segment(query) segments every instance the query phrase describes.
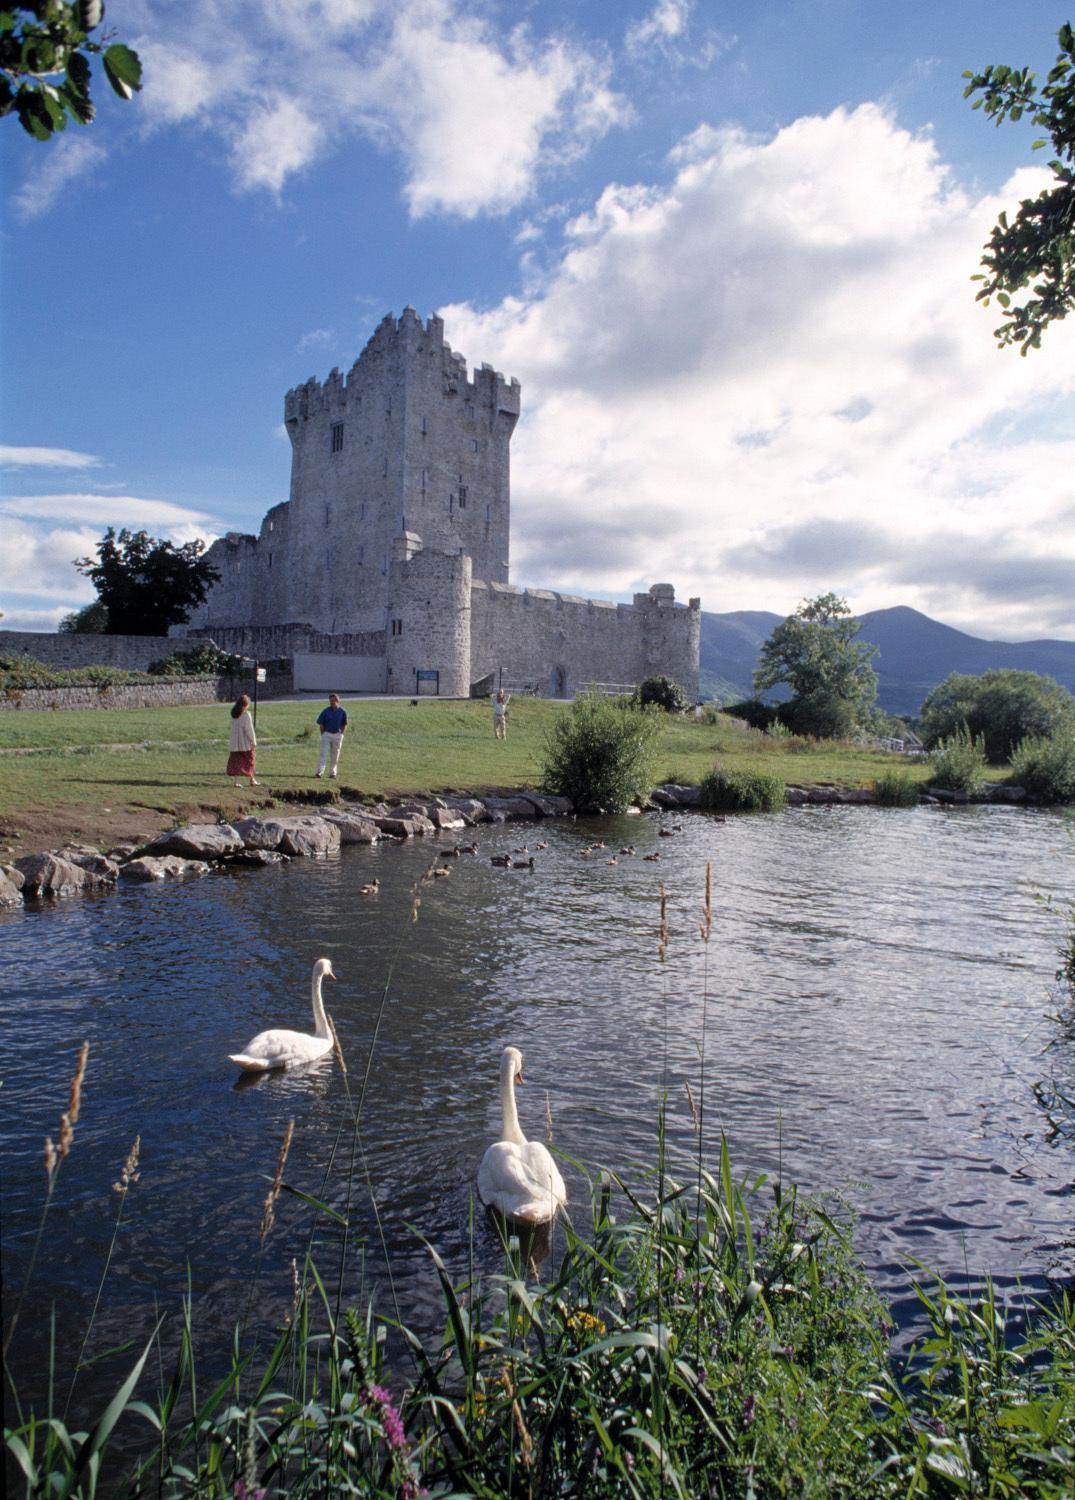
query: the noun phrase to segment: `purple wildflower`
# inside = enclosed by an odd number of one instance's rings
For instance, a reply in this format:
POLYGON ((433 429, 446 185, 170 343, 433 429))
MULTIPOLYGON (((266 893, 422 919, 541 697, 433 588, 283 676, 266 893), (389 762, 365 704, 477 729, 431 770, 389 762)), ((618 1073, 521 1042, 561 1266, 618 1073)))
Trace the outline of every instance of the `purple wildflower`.
POLYGON ((370 1386, 368 1390, 369 1404, 377 1408, 386 1442, 393 1451, 404 1454, 407 1449, 407 1441, 401 1417, 392 1400, 391 1395, 384 1387, 370 1386))
POLYGON ((746 1398, 743 1404, 741 1415, 742 1420, 746 1425, 754 1421, 756 1413, 756 1402, 754 1394, 750 1393, 746 1398))
POLYGON ((263 1500, 267 1492, 264 1488, 249 1489, 243 1479, 239 1479, 236 1483, 234 1489, 234 1500, 263 1500))
POLYGON ((677 1263, 674 1272, 674 1278, 677 1285, 684 1280, 684 1271, 682 1266, 677 1263))

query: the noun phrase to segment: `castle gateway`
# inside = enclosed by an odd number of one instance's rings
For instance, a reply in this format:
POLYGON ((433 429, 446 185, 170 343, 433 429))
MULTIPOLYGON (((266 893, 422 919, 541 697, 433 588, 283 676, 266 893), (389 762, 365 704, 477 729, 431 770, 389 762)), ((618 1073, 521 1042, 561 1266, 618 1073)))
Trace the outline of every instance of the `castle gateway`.
POLYGON ((509 444, 520 413, 520 385, 483 364, 469 380, 466 361, 445 342, 441 318, 423 323, 409 306, 398 321, 390 315, 382 321, 346 377, 334 369, 323 384, 312 379, 287 393, 284 416, 293 451, 290 499, 267 512, 258 536, 228 533, 207 554, 221 576, 206 601, 175 634, 210 636, 223 648, 263 659, 294 657, 296 686, 313 689, 464 696, 477 684, 528 688, 544 696, 567 697, 592 683, 634 685, 648 675, 667 674, 694 697, 699 682, 700 600, 677 606, 671 584, 656 584, 627 605, 510 585, 509 444))

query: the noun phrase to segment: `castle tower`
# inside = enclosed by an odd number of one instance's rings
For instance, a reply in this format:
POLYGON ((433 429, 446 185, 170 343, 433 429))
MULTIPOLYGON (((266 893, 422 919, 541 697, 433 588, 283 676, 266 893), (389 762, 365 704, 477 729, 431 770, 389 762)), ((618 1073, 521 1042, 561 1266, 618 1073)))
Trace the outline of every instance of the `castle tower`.
POLYGON ((444 341, 442 320, 432 316, 424 326, 411 306, 397 319, 386 316, 345 378, 335 369, 323 384, 312 379, 287 393, 284 420, 292 445, 287 614, 331 633, 385 629, 393 544, 405 531, 421 535, 426 550, 469 555, 475 576, 506 583, 509 564, 509 443, 520 411, 520 388, 485 364, 468 381, 466 361, 444 341))

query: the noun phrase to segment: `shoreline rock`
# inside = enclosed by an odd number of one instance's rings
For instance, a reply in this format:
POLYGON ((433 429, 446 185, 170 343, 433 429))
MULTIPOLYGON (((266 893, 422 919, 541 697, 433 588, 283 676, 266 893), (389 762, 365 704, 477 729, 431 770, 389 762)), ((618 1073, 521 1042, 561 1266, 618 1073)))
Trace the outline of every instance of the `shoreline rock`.
MULTIPOLYGON (((185 825, 161 834, 143 844, 116 844, 105 853, 88 845, 70 844, 52 851, 28 855, 0 867, 0 910, 33 901, 115 888, 117 881, 133 884, 198 877, 219 869, 263 867, 287 862, 289 858, 324 858, 337 853, 343 845, 371 845, 387 837, 398 841, 490 823, 574 816, 579 810, 566 798, 529 789, 506 795, 492 794, 481 798, 458 794, 413 796, 372 804, 330 805, 313 812, 278 817, 249 815, 227 823, 185 825)), ((1005 804, 1015 806, 1035 806, 1022 787, 994 783, 967 793, 932 786, 921 790, 918 805, 1005 804)), ((788 785, 784 794, 787 807, 877 805, 873 789, 788 785)), ((629 813, 700 810, 700 787, 666 782, 654 788, 645 809, 630 807, 629 813)))

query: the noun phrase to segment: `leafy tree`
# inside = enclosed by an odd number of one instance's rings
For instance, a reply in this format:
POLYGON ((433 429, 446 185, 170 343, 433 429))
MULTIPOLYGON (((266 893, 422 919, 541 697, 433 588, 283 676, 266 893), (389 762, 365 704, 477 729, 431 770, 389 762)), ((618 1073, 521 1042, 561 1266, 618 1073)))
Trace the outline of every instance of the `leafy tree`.
MULTIPOLYGON (((972 108, 983 108, 998 126, 1007 118, 1017 122, 1025 114, 1047 131, 1056 156, 1048 163, 1056 182, 1033 199, 1024 199, 1012 221, 1002 212, 981 257, 985 271, 975 278, 984 283, 976 298, 988 305, 993 294, 1010 318, 994 330, 1000 345, 1019 344, 1021 355, 1040 346, 1041 335, 1050 322, 1063 319, 1075 306, 1075 34, 1068 23, 1058 31, 1059 54, 1045 84, 1039 88, 1033 71, 992 64, 981 74, 963 73, 968 82, 963 96, 978 95, 972 108), (1028 298, 1014 306, 1011 297, 1040 277, 1028 298)), ((1043 137, 1032 144, 1035 150, 1048 144, 1043 137)))
POLYGON ((1006 760, 1021 741, 1075 729, 1075 697, 1051 677, 1028 671, 996 668, 977 677, 953 672, 928 695, 920 709, 926 745, 930 748, 964 728, 974 737, 982 737, 990 760, 1006 760))
POLYGON ((684 713, 688 707, 687 699, 680 685, 671 678, 657 675, 645 678, 639 685, 634 696, 638 705, 642 707, 655 705, 667 713, 684 713))
POLYGON ((97 110, 90 97, 91 69, 88 54, 100 54, 105 75, 115 93, 125 101, 141 88, 141 61, 128 46, 110 41, 111 34, 102 34, 98 40, 89 39, 104 19, 103 0, 76 0, 76 4, 55 0, 38 0, 34 3, 0 7, 0 116, 15 112, 26 132, 42 142, 66 128, 69 117, 80 125, 90 124, 97 110))
POLYGON ((117 536, 110 526, 96 548, 97 560, 82 558, 74 565, 94 583, 100 603, 108 609, 108 634, 166 635, 170 626, 186 621, 191 609, 205 600, 210 585, 220 576, 204 556, 204 543, 198 540, 178 546, 166 541, 150 538, 144 530, 133 533, 123 528, 117 536))
POLYGON ((846 736, 868 719, 877 694, 877 675, 871 664, 878 648, 854 641, 860 627, 845 601, 830 592, 805 602, 775 629, 763 646, 753 680, 756 693, 786 682, 794 696, 779 716, 797 733, 827 737, 846 736))
POLYGON ((105 605, 99 599, 66 616, 60 621, 59 628, 60 633, 75 633, 106 634, 109 628, 108 611, 105 605))

